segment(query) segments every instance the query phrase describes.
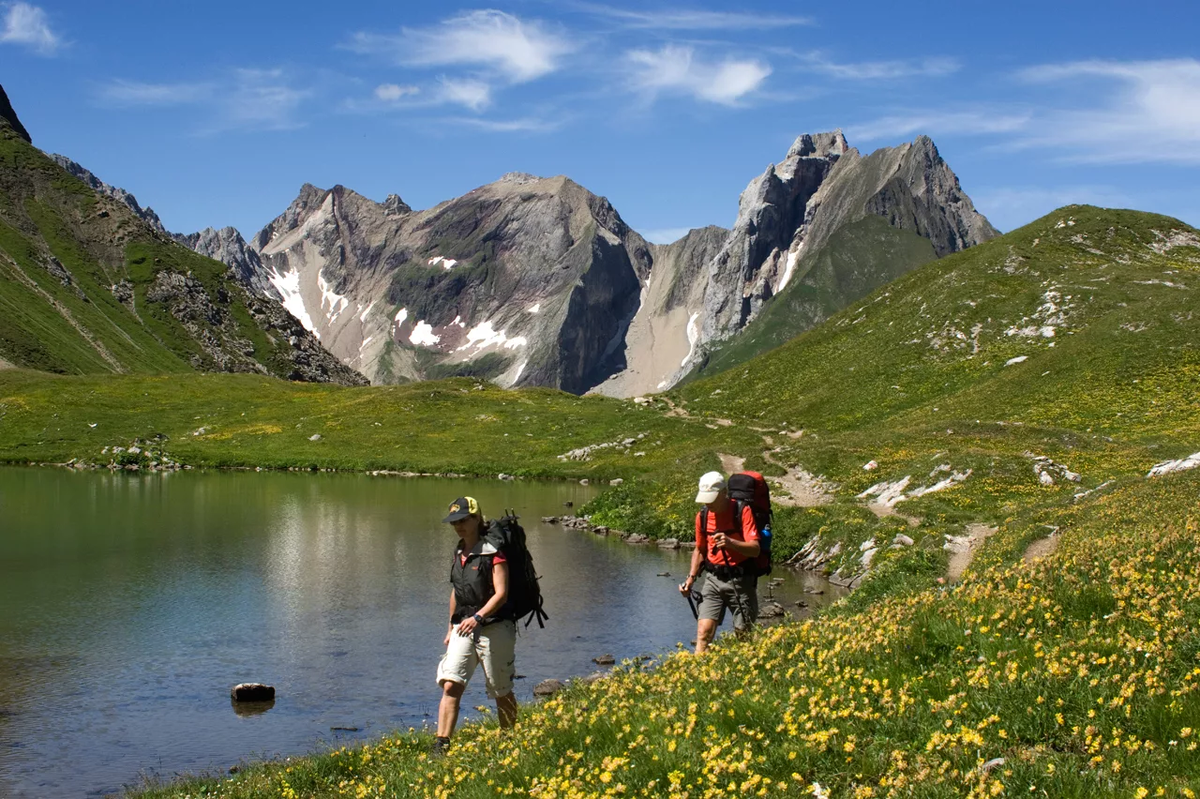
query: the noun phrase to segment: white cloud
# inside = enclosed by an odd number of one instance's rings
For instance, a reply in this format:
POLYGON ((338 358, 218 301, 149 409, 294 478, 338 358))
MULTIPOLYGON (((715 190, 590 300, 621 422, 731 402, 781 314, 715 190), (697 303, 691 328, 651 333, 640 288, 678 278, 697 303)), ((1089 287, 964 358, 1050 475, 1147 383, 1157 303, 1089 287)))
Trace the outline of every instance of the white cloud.
POLYGON ((914 134, 943 135, 975 135, 1009 133, 1022 130, 1029 124, 1030 114, 988 111, 923 112, 915 111, 885 116, 846 128, 846 135, 852 141, 872 141, 887 139, 905 138, 914 134))
POLYGON ((1061 103, 1075 108, 1047 110, 1014 146, 1052 148, 1067 160, 1091 162, 1160 162, 1200 164, 1200 61, 1192 59, 1148 61, 1087 61, 1037 66, 1020 72, 1020 78, 1030 83, 1070 86, 1071 102, 1061 103), (1095 107, 1081 107, 1080 97, 1095 107), (1100 97, 1090 84, 1099 83, 1100 97))
POLYGON ((852 63, 837 63, 826 58, 820 53, 810 53, 800 57, 806 64, 817 71, 839 79, 854 80, 886 80, 915 77, 937 77, 951 74, 960 70, 960 64, 953 58, 929 58, 918 60, 867 61, 852 63))
POLYGON ((663 30, 714 30, 723 31, 779 28, 814 24, 812 19, 807 17, 696 10, 639 11, 592 3, 575 3, 576 7, 584 11, 615 20, 632 28, 663 30))
POLYGON ((395 102, 407 96, 419 94, 420 90, 418 87, 409 85, 402 86, 395 84, 380 84, 374 91, 375 97, 386 102, 395 102))
POLYGON ((444 78, 440 81, 439 101, 462 105, 474 111, 479 111, 488 106, 491 101, 490 87, 486 84, 475 80, 459 80, 444 78))
POLYGON ((771 67, 759 61, 727 59, 718 63, 705 61, 697 57, 692 47, 668 45, 657 51, 641 50, 632 51, 627 54, 633 88, 651 99, 662 93, 685 94, 710 102, 731 105, 756 90, 771 72, 771 67))
POLYGON ((397 35, 384 35, 361 32, 354 35, 349 46, 357 52, 389 55, 401 64, 413 66, 471 66, 492 68, 514 83, 526 82, 556 71, 560 58, 574 50, 576 46, 562 34, 552 31, 538 21, 523 21, 515 16, 498 10, 481 10, 462 14, 427 28, 404 28, 397 35))
POLYGON ((63 45, 62 39, 50 29, 46 14, 41 8, 22 2, 2 4, 5 10, 3 30, 0 34, 0 42, 26 45, 42 55, 51 55, 63 45))

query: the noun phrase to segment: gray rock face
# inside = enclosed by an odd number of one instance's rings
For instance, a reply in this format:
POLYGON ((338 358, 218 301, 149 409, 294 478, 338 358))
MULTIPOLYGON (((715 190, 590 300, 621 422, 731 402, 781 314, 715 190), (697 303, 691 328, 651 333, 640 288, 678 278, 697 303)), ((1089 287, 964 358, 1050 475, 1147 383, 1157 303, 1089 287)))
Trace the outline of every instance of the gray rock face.
POLYGON ((258 281, 270 285, 284 305, 337 356, 378 383, 465 374, 488 378, 502 385, 550 385, 581 394, 624 365, 622 344, 651 262, 649 246, 625 224, 610 204, 567 179, 514 174, 426 211, 414 212, 395 195, 380 205, 339 185, 327 191, 306 184, 289 208, 254 237, 248 248, 259 256, 258 281))
POLYGON ((864 158, 837 132, 799 136, 782 162, 770 166, 742 192, 736 225, 707 269, 707 283, 698 345, 672 383, 702 360, 707 348, 740 332, 762 311, 764 305, 791 282, 838 232, 867 216, 883 217, 891 226, 929 239, 939 257, 985 241, 999 234, 974 207, 928 136, 895 148, 883 148, 864 158))
POLYGON ((135 196, 121 188, 112 186, 101 180, 86 168, 63 155, 57 154, 49 154, 50 158, 73 176, 81 180, 92 189, 115 199, 127 206, 131 211, 154 230, 162 234, 169 235, 157 214, 149 207, 143 208, 138 202, 135 196))
POLYGON ((231 274, 234 278, 263 296, 278 300, 282 298, 264 275, 260 259, 257 252, 249 247, 239 231, 232 227, 226 227, 219 230, 210 227, 197 233, 187 234, 171 234, 174 239, 185 246, 205 256, 222 262, 229 266, 231 274))
POLYGON ((927 137, 863 157, 837 132, 800 135, 781 162, 771 165, 743 191, 734 228, 700 228, 669 245, 649 245, 625 224, 610 204, 564 177, 545 179, 518 172, 425 211, 414 211, 395 194, 378 204, 339 185, 327 191, 306 183, 288 209, 245 244, 235 230, 207 231, 180 239, 201 252, 224 261, 244 283, 277 300, 343 362, 381 383, 467 374, 508 386, 541 385, 627 397, 668 389, 757 319, 788 285, 818 281, 824 286, 791 325, 778 326, 776 338, 800 333, 840 307, 915 266, 919 258, 889 259, 887 230, 900 231, 940 257, 996 236, 927 137), (848 242, 869 253, 843 262, 829 256, 848 242))

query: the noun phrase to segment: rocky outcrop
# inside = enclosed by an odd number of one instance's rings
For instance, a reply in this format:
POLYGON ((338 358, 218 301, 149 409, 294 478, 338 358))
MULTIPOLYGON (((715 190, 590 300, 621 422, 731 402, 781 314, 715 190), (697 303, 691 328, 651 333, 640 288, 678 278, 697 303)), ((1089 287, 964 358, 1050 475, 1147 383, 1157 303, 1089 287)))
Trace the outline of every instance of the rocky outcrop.
POLYGON ((239 231, 232 227, 226 227, 219 230, 210 227, 197 233, 187 234, 171 234, 174 239, 185 246, 205 256, 224 263, 229 267, 232 277, 250 288, 260 295, 278 300, 283 299, 265 277, 258 254, 255 250, 249 247, 239 231))
POLYGON ((112 186, 101 180, 86 168, 65 156, 58 154, 48 154, 52 160, 73 176, 82 181, 94 190, 115 199, 123 204, 151 228, 160 234, 169 235, 161 220, 153 209, 148 207, 144 208, 140 205, 134 195, 121 188, 112 186))
POLYGON ((11 104, 7 95, 2 86, 0 86, 0 122, 6 123, 10 127, 23 139, 27 142, 31 142, 31 138, 28 132, 20 121, 14 109, 11 104))

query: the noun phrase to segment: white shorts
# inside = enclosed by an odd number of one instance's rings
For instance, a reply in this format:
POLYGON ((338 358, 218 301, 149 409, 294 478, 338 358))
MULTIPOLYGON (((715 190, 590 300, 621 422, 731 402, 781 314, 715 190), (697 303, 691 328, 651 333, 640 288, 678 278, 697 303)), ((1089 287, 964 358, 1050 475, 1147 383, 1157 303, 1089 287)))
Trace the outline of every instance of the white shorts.
POLYGON ((512 693, 515 673, 515 652, 516 624, 511 620, 505 620, 478 627, 471 636, 462 636, 453 631, 446 652, 440 662, 437 671, 437 681, 440 687, 446 680, 466 686, 473 675, 477 665, 482 663, 486 682, 487 695, 491 698, 503 697, 512 693))

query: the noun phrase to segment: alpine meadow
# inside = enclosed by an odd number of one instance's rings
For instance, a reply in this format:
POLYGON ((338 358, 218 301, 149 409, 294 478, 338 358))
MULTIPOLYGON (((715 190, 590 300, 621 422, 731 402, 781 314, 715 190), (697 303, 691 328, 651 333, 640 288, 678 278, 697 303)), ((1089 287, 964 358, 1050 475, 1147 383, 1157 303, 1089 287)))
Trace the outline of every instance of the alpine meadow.
MULTIPOLYGON (((774 571, 821 574, 847 595, 719 638, 699 656, 680 646, 621 661, 602 674, 565 674, 562 690, 523 703, 512 730, 488 706, 467 710, 452 743, 417 725, 299 752, 255 752, 196 774, 148 761, 127 799, 611 797, 1188 797, 1200 791, 1200 229, 1167 215, 1077 203, 1003 233, 990 223, 925 131, 882 117, 902 132, 874 151, 851 145, 880 139, 867 126, 796 135, 784 158, 749 180, 730 227, 697 227, 665 244, 633 230, 610 201, 568 178, 517 173, 416 210, 394 193, 379 203, 340 184, 304 184, 295 200, 252 236, 231 227, 172 234, 155 212, 68 158, 41 151, 0 88, 0 467, 111 475, 117 481, 187 481, 201 470, 357 473, 373 481, 494 480, 589 484, 554 535, 602 535, 688 547, 697 537, 697 477, 754 470, 771 486, 774 571)), ((471 88, 441 74, 429 86, 380 84, 370 103, 344 100, 336 112, 355 120, 394 106, 416 115, 457 101, 478 125, 438 116, 447 136, 483 129, 486 110, 591 45, 581 39, 519 63, 488 37, 466 40, 481 52, 462 55, 454 31, 473 24, 498 37, 516 17, 501 11, 470 11, 383 37, 359 32, 338 45, 338 57, 383 56, 400 69, 507 69, 469 103, 444 97, 471 88)), ((836 73, 826 54, 762 44, 762 62, 727 60, 687 85, 642 81, 635 127, 672 91, 738 114, 755 95, 716 96, 748 75, 764 86, 783 59, 836 73)), ((577 4, 618 30, 720 34, 772 28, 821 32, 806 16, 705 11, 647 12, 577 4)), ((114 80, 132 108, 208 103, 216 80, 170 87, 114 80)), ((954 64, 879 60, 840 68, 860 85, 882 70, 916 82, 956 72, 954 64)), ((1092 60, 1020 76, 1029 95, 1064 75, 1109 78, 1117 64, 1092 60)), ((980 121, 956 109, 951 124, 1021 135, 1019 113, 980 121)), ((566 24, 522 27, 522 48, 567 30, 566 24)), ((280 117, 254 133, 284 138, 304 125, 280 117)), ((352 652, 335 690, 352 693, 359 674, 352 652)), ((310 95, 263 92, 255 102, 304 104, 310 95)), ((206 152, 225 131, 193 133, 196 152, 206 152)), ((668 58, 671 47, 626 58, 634 65, 668 58)), ((13 16, 0 46, 21 45, 13 16)), ((401 143, 416 122, 387 129, 401 143)), ((71 762, 45 762, 46 771, 70 772, 71 762)), ((9 715, 0 693, 0 745, 9 715)), ((535 629, 517 647, 537 647, 535 629)))

